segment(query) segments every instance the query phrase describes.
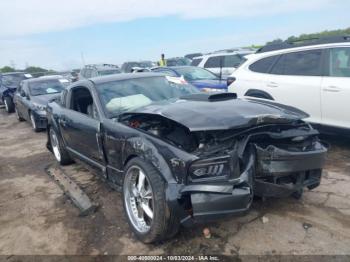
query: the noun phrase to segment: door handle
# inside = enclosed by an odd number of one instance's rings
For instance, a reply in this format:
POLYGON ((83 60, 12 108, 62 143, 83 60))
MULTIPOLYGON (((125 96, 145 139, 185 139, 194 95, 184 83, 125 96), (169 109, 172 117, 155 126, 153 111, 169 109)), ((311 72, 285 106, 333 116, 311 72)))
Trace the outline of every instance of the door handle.
POLYGON ((340 92, 341 90, 342 89, 336 86, 329 86, 325 88, 324 87, 323 91, 328 92, 340 92))
POLYGON ((267 85, 267 87, 278 87, 278 84, 275 82, 269 82, 267 85))

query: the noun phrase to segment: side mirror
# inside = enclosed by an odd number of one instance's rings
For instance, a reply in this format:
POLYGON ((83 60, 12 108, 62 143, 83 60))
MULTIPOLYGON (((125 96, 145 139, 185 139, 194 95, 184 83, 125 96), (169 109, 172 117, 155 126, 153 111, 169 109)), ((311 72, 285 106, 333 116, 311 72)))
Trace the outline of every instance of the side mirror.
POLYGON ((26 96, 24 91, 22 89, 20 92, 20 96, 23 97, 25 97, 26 96))

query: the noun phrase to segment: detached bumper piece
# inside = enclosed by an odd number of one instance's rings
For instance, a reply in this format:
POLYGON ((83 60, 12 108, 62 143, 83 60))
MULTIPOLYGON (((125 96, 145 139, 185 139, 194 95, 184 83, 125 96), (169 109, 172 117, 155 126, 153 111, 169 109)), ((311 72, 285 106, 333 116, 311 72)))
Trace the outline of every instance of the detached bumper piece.
POLYGON ((227 181, 221 184, 204 184, 188 185, 181 190, 181 194, 187 194, 190 196, 192 207, 193 216, 188 216, 181 221, 183 225, 188 226, 196 222, 205 222, 215 220, 226 216, 227 215, 241 214, 245 212, 249 209, 252 202, 254 193, 253 190, 253 182, 255 163, 255 155, 251 154, 249 161, 246 168, 239 178, 232 181, 227 181))
POLYGON ((298 151, 278 148, 278 147, 270 145, 264 149, 256 145, 257 159, 257 168, 255 176, 255 182, 254 189, 255 195, 263 197, 285 197, 302 191, 304 187, 308 187, 310 189, 317 187, 320 183, 323 165, 324 165, 327 150, 320 142, 315 142, 312 147, 304 151, 298 151))

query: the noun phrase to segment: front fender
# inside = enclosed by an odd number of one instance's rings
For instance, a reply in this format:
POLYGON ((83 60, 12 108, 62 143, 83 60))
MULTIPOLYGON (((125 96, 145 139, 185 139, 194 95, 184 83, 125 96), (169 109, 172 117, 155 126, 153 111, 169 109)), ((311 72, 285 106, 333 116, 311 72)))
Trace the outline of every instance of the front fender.
POLYGON ((125 140, 123 159, 124 164, 132 156, 137 156, 152 164, 159 172, 167 183, 177 183, 168 164, 160 153, 159 151, 153 143, 145 137, 132 137, 125 140))
MULTIPOLYGON (((181 220, 182 220, 188 216, 188 212, 184 209, 183 204, 180 204, 179 200, 181 196, 180 192, 184 185, 180 182, 183 182, 173 173, 171 168, 157 148, 150 140, 145 137, 132 137, 126 140, 124 149, 125 155, 124 161, 126 161, 133 156, 137 156, 143 159, 148 162, 152 163, 159 172, 162 177, 166 183, 165 195, 168 207, 171 208, 172 212, 181 220)), ((168 216, 170 213, 168 211, 168 216)))

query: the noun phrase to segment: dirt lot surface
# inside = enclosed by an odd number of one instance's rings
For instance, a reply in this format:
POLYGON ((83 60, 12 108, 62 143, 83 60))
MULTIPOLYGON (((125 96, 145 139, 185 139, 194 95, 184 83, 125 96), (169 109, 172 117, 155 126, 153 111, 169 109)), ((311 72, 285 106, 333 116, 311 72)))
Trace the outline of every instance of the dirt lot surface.
POLYGON ((260 254, 350 254, 350 140, 340 138, 326 137, 331 146, 321 186, 312 191, 307 191, 301 200, 289 199, 269 199, 264 202, 260 200, 255 201, 250 213, 245 216, 233 218, 215 223, 182 230, 175 238, 167 242, 155 245, 145 245, 135 239, 131 233, 124 217, 120 193, 112 190, 91 173, 77 164, 63 168, 67 174, 80 185, 91 199, 100 205, 97 212, 84 217, 79 217, 79 211, 63 193, 54 181, 47 174, 45 169, 49 166, 55 167, 55 159, 45 148, 46 132, 34 133, 28 123, 17 121, 14 114, 8 115, 0 108, 0 255, 25 254, 174 254, 178 255, 195 254, 224 254, 229 255, 260 254), (211 238, 206 240, 201 233, 205 226, 211 230, 211 238))

